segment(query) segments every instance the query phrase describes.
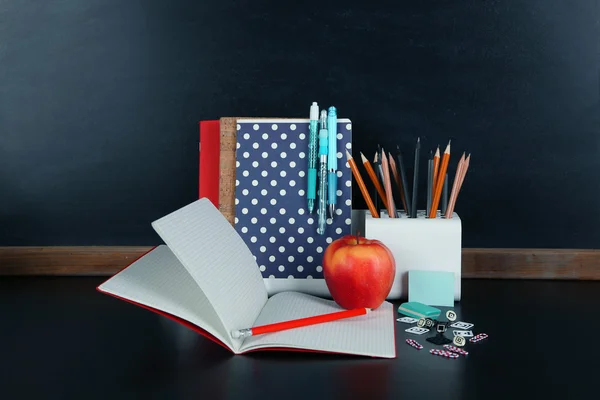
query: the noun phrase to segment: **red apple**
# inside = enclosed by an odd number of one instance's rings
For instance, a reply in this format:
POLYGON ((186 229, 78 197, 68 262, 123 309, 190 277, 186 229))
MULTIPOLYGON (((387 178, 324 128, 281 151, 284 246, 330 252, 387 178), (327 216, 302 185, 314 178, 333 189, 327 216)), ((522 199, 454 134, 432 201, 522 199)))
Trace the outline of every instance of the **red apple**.
POLYGON ((335 302, 345 309, 364 308, 376 309, 383 303, 390 292, 394 281, 396 268, 395 260, 390 250, 380 240, 370 240, 358 235, 347 235, 332 242, 326 249, 323 259, 323 273, 326 284, 335 302))

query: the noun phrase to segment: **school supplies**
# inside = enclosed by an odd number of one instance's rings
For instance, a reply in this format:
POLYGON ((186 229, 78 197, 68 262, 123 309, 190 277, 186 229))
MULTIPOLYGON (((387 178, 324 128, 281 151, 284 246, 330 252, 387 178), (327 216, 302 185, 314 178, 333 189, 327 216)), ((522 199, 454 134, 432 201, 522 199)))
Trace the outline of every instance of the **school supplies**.
POLYGON ((382 148, 382 163, 381 165, 383 173, 383 178, 384 186, 386 193, 387 208, 389 217, 394 218, 396 217, 395 207, 392 194, 390 175, 388 158, 387 157, 384 150, 382 148))
POLYGON ((259 326, 232 331, 232 337, 235 339, 242 338, 264 334, 278 332, 285 330, 299 328, 317 324, 325 323, 347 318, 357 317, 369 313, 372 309, 364 308, 358 308, 360 309, 347 310, 297 319, 259 326))
POLYGON ((237 119, 240 117, 223 117, 219 119, 220 125, 220 152, 218 161, 214 166, 219 172, 219 210, 225 217, 231 225, 234 225, 235 209, 235 203, 236 157, 236 149, 237 119))
POLYGON ((219 207, 219 168, 218 168, 220 152, 220 124, 219 120, 199 121, 199 133, 200 137, 199 148, 199 197, 207 197, 217 207, 219 207))
POLYGON ((398 312, 404 315, 418 319, 423 318, 429 318, 436 319, 442 311, 438 309, 419 302, 406 302, 399 305, 398 312))
POLYGON ((389 163, 396 186, 398 189, 399 196, 403 205, 404 210, 407 211, 406 200, 404 199, 401 181, 398 173, 396 164, 394 159, 392 155, 388 154, 389 159, 389 163))
POLYGON ((328 184, 327 177, 327 165, 329 141, 327 123, 327 112, 323 109, 321 112, 319 138, 319 155, 320 165, 319 176, 320 180, 319 187, 319 195, 318 220, 317 233, 323 235, 325 231, 326 215, 326 206, 327 202, 326 200, 328 184))
POLYGON ((234 339, 231 335, 231 331, 342 311, 334 302, 302 293, 291 291, 280 293, 269 298, 257 263, 242 238, 208 199, 202 198, 152 222, 152 227, 166 244, 158 246, 97 287, 100 292, 114 296, 172 319, 220 344, 235 354, 261 350, 286 349, 292 351, 311 351, 388 358, 396 358, 394 315, 392 304, 387 302, 367 315, 245 338, 234 339))
POLYGON ((408 271, 413 270, 426 271, 430 270, 451 272, 455 274, 454 299, 460 301, 461 293, 462 222, 456 213, 451 219, 441 218, 429 219, 422 210, 417 213, 417 218, 407 218, 403 213, 396 219, 390 218, 382 211, 379 218, 373 218, 366 211, 364 223, 364 236, 369 238, 383 241, 392 253, 396 261, 396 271, 393 285, 387 299, 399 299, 408 297, 408 271))
MULTIPOLYGON (((339 164, 337 175, 339 183, 336 193, 338 200, 334 219, 328 218, 324 204, 320 203, 324 212, 309 214, 307 210, 306 187, 308 159, 309 119, 239 118, 237 122, 235 197, 235 212, 234 227, 250 249, 271 292, 271 288, 299 288, 312 294, 328 292, 323 279, 322 264, 323 253, 329 244, 340 237, 351 233, 352 199, 352 172, 345 160, 339 164), (324 219, 322 229, 318 232, 318 219, 321 215, 324 219)), ((351 149, 352 139, 352 128, 350 119, 339 118, 337 129, 338 148, 351 149)), ((327 201, 327 195, 319 194, 318 202, 327 201)), ((325 133, 323 142, 327 145, 327 134, 325 133)), ((326 167, 325 173, 320 176, 327 178, 326 167)))
POLYGON ((365 200, 370 211, 372 216, 379 219, 379 215, 372 201, 360 174, 355 163, 353 158, 346 149, 347 160, 351 168, 354 177, 360 189, 364 199, 365 200))
POLYGON ((429 215, 429 218, 435 218, 437 214, 438 207, 442 192, 444 180, 449 161, 450 155, 450 141, 445 150, 441 161, 441 165, 437 180, 436 181, 436 185, 434 190, 432 203, 429 215))
POLYGON ((436 185, 439 169, 440 159, 440 155, 439 146, 438 144, 435 154, 433 158, 433 180, 432 193, 436 185))
POLYGON ((441 211, 441 215, 445 215, 448 205, 448 175, 446 172, 444 179, 443 187, 442 192, 442 200, 441 211))
POLYGON ((374 185, 385 207, 387 208, 387 202, 385 198, 385 193, 383 188, 376 174, 368 160, 361 152, 361 158, 366 171, 371 181, 374 185))
POLYGON ((433 158, 431 155, 428 160, 428 164, 427 185, 427 199, 426 212, 428 216, 430 212, 430 210, 432 197, 433 179, 433 158))
POLYGON ((421 145, 420 142, 420 137, 419 137, 416 144, 415 151, 414 161, 413 178, 413 190, 411 204, 412 207, 410 213, 411 218, 417 218, 417 207, 419 182, 420 150, 421 145))
POLYGON ((459 166, 457 169, 457 173, 455 178, 455 183, 453 186, 452 193, 450 197, 450 203, 448 208, 445 214, 446 218, 452 218, 452 217, 458 194, 465 178, 466 173, 468 169, 469 164, 471 155, 469 154, 462 164, 462 166, 459 162, 459 166))
MULTIPOLYGON (((442 321, 429 318, 423 318, 419 319, 417 325, 407 329, 402 328, 408 334, 417 335, 434 334, 425 338, 425 341, 437 347, 429 349, 429 353, 448 358, 457 358, 462 355, 465 359, 472 351, 466 347, 474 348, 482 345, 474 344, 488 338, 487 333, 480 333, 474 336, 472 331, 453 331, 453 336, 447 337, 445 335, 448 330, 448 324, 452 327, 457 325, 473 327, 473 324, 461 322, 452 323, 457 317, 455 310, 447 310, 446 315, 447 321, 442 321), (443 346, 439 349, 437 346, 443 346)), ((424 349, 427 345, 422 345, 410 337, 405 337, 405 342, 409 345, 420 350, 424 349)), ((409 317, 403 317, 396 320, 405 323, 413 323, 414 319, 409 317)))
POLYGON ((417 348, 415 349, 419 350, 423 349, 423 346, 419 343, 416 341, 412 339, 406 339, 406 343, 412 347, 417 348))
MULTIPOLYGON (((383 187, 385 183, 383 172, 382 161, 381 152, 377 152, 375 156, 374 162, 376 167, 377 176, 379 181, 382 186, 383 187)), ((384 206, 385 209, 388 209, 390 205, 387 202, 387 195, 385 192, 385 187, 384 189, 384 196, 383 198, 385 199, 384 206)))
POLYGON ((319 110, 317 102, 313 102, 310 108, 310 122, 309 129, 310 133, 308 145, 309 162, 308 165, 307 188, 308 212, 312 215, 314 208, 314 203, 316 198, 317 178, 317 143, 319 110))
POLYGON ((432 306, 448 306, 452 307, 454 304, 455 280, 455 272, 420 270, 410 270, 408 273, 408 298, 409 302, 418 302, 432 306))
POLYGON ((335 107, 331 106, 328 110, 327 122, 327 126, 329 138, 328 147, 328 156, 327 160, 329 177, 328 182, 328 202, 331 219, 335 218, 335 209, 337 201, 337 161, 338 157, 337 148, 337 111, 335 107))
POLYGON ((399 146, 397 146, 397 150, 398 168, 400 169, 400 173, 402 185, 402 190, 405 201, 405 209, 408 216, 412 209, 410 201, 408 194, 409 194, 408 187, 408 182, 406 176, 402 154, 399 146))

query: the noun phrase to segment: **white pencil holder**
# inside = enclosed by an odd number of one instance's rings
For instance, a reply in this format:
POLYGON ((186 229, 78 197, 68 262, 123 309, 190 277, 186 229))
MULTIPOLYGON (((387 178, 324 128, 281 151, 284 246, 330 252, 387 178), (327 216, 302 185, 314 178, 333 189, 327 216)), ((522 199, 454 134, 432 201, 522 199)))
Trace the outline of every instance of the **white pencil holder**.
POLYGON ((428 218, 425 211, 419 211, 416 218, 408 218, 405 213, 400 213, 400 218, 390 218, 383 210, 379 218, 373 218, 369 212, 365 213, 365 237, 369 239, 377 239, 387 246, 393 254, 396 262, 396 276, 388 300, 404 299, 408 298, 408 271, 413 270, 446 271, 455 273, 455 301, 460 301, 461 295, 461 238, 462 234, 461 221, 458 215, 454 213, 452 218, 442 218, 438 212, 438 218, 428 218))

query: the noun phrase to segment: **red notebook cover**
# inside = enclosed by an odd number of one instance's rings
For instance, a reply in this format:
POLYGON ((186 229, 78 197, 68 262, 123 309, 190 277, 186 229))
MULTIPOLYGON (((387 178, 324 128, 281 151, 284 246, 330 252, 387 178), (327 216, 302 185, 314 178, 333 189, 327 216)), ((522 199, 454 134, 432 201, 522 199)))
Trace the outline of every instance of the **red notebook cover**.
POLYGON ((199 198, 207 197, 215 207, 219 208, 219 174, 220 152, 220 124, 219 120, 199 121, 200 138, 199 157, 199 198))

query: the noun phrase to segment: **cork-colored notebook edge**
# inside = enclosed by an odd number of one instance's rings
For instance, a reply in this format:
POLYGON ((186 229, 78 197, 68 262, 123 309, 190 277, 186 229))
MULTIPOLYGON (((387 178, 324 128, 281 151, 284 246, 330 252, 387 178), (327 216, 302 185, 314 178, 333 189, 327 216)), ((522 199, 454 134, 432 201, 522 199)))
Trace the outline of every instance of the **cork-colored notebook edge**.
POLYGON ((296 118, 251 117, 220 117, 220 128, 219 187, 219 210, 226 218, 233 227, 235 223, 235 192, 236 170, 236 155, 237 133, 237 121, 241 119, 274 120, 288 120, 296 118))
POLYGON ((220 128, 219 185, 219 209, 233 227, 235 216, 235 190, 236 168, 235 162, 236 160, 236 145, 237 121, 238 117, 222 117, 220 120, 220 128))

